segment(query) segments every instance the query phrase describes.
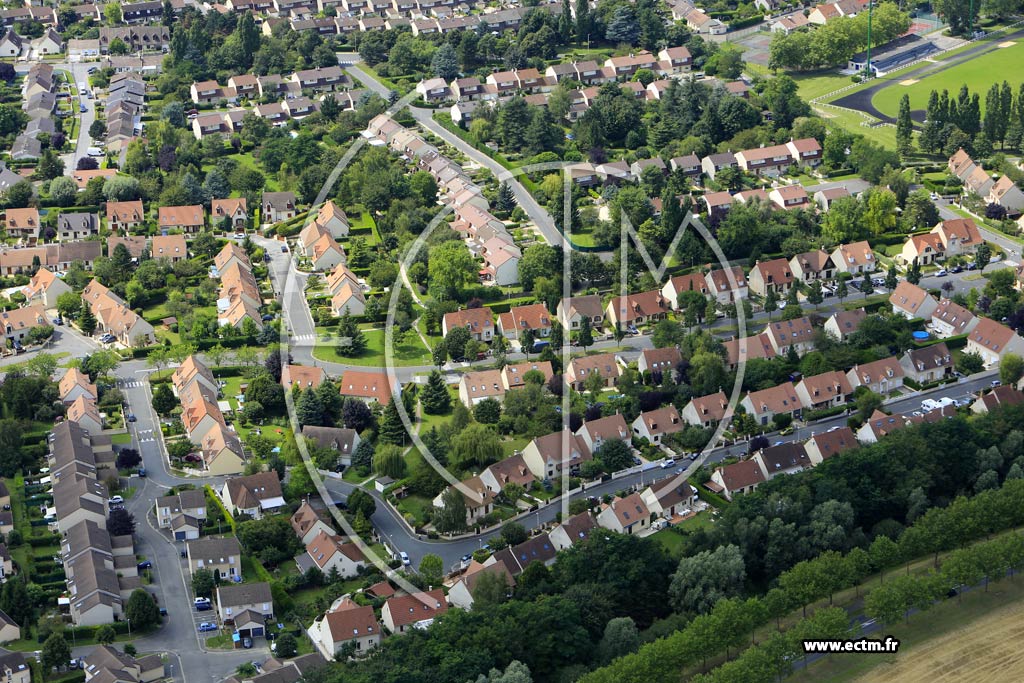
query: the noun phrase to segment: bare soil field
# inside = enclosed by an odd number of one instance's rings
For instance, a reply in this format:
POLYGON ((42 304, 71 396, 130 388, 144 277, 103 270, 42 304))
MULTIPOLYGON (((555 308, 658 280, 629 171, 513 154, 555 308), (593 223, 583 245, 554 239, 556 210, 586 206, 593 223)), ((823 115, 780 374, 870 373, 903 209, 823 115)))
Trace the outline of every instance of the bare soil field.
MULTIPOLYGON (((915 645, 897 656, 892 663, 883 663, 856 679, 857 683, 956 683, 969 681, 973 683, 1010 683, 1024 680, 1024 603, 1018 601, 995 610, 972 621, 968 626, 915 645)), ((928 619, 928 614, 917 618, 928 619)))

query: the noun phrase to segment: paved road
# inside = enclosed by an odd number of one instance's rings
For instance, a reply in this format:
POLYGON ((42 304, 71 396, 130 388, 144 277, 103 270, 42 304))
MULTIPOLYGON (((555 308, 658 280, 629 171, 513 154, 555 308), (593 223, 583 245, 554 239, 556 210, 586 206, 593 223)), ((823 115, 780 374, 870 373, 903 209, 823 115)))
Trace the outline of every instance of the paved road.
POLYGON ((96 117, 96 98, 79 97, 77 83, 88 83, 88 73, 89 63, 76 62, 56 64, 54 68, 67 70, 74 76, 71 85, 74 106, 79 101, 87 106, 87 111, 80 113, 76 108, 75 115, 80 117, 80 125, 77 143, 73 152, 61 156, 65 164, 66 174, 70 175, 76 167, 78 159, 88 156, 87 151, 89 147, 93 146, 93 140, 89 133, 89 129, 96 117))
MULTIPOLYGON (((457 149, 475 163, 491 171, 498 180, 507 182, 514 194, 518 204, 522 207, 548 244, 553 245, 560 245, 565 249, 571 249, 571 245, 556 227, 551 217, 518 180, 504 167, 433 120, 432 116, 436 110, 410 107, 409 111, 419 124, 436 136, 457 149)), ((366 86, 378 94, 387 97, 389 89, 357 65, 350 65, 346 69, 366 86)))

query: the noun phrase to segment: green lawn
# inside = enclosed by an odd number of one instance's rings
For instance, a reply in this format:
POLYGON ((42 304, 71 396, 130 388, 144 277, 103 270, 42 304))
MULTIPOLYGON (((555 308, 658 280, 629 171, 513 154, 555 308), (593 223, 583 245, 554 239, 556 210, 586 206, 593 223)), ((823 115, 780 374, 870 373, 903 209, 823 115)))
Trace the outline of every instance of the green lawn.
MULTIPOLYGON (((980 94, 982 107, 984 107, 986 94, 991 85, 1015 76, 1013 69, 1007 70, 1008 65, 1024 63, 1024 42, 1017 42, 1008 48, 997 48, 981 56, 951 67, 934 72, 918 82, 908 86, 899 85, 899 80, 895 84, 878 92, 871 101, 882 112, 891 116, 897 116, 900 98, 905 94, 909 95, 912 110, 925 110, 931 90, 948 89, 954 97, 964 83, 974 92, 980 94)), ((1016 89, 1018 82, 1010 84, 1016 89)))
POLYGON ((120 445, 128 445, 132 443, 132 438, 130 433, 126 433, 122 434, 118 434, 112 435, 111 440, 113 444, 120 445))
POLYGON ((891 149, 895 149, 895 127, 888 125, 872 127, 860 125, 868 120, 875 121, 871 116, 866 118, 859 113, 852 110, 840 109, 829 107, 824 107, 817 110, 829 125, 841 128, 855 134, 859 134, 872 141, 891 149))
MULTIPOLYGON (((345 364, 381 367, 385 365, 384 345, 386 332, 382 329, 362 330, 368 346, 360 356, 341 356, 336 351, 333 336, 337 331, 321 328, 316 328, 318 343, 314 350, 313 356, 320 360, 345 364), (323 335, 331 335, 326 341, 323 335)), ((430 350, 424 347, 418 335, 407 334, 400 343, 393 345, 395 365, 428 365, 432 362, 430 350)))

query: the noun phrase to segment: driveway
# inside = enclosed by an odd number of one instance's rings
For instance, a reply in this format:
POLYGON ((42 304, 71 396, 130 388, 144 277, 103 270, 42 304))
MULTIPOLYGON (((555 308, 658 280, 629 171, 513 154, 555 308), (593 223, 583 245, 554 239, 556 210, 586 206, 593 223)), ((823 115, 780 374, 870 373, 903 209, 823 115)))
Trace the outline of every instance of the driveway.
POLYGON ((88 130, 96 117, 96 98, 79 97, 77 84, 83 82, 88 83, 88 69, 92 63, 74 62, 54 64, 55 69, 64 69, 72 74, 73 80, 70 86, 72 90, 72 104, 77 107, 78 102, 84 103, 87 107, 87 111, 80 113, 76 107, 75 115, 79 117, 79 134, 73 151, 61 157, 65 164, 66 175, 70 175, 72 171, 76 169, 78 159, 88 156, 87 151, 94 144, 88 130))

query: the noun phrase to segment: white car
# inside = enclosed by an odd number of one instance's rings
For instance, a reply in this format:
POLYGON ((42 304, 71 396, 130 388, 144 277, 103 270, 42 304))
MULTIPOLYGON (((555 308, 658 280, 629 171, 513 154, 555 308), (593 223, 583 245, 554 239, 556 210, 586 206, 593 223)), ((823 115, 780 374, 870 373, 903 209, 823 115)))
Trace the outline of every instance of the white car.
POLYGON ((124 500, 122 496, 120 495, 115 495, 109 499, 109 503, 112 504, 123 504, 124 500))
POLYGON ((410 566, 411 562, 408 554, 404 551, 400 551, 399 556, 401 560, 403 566, 410 566))

